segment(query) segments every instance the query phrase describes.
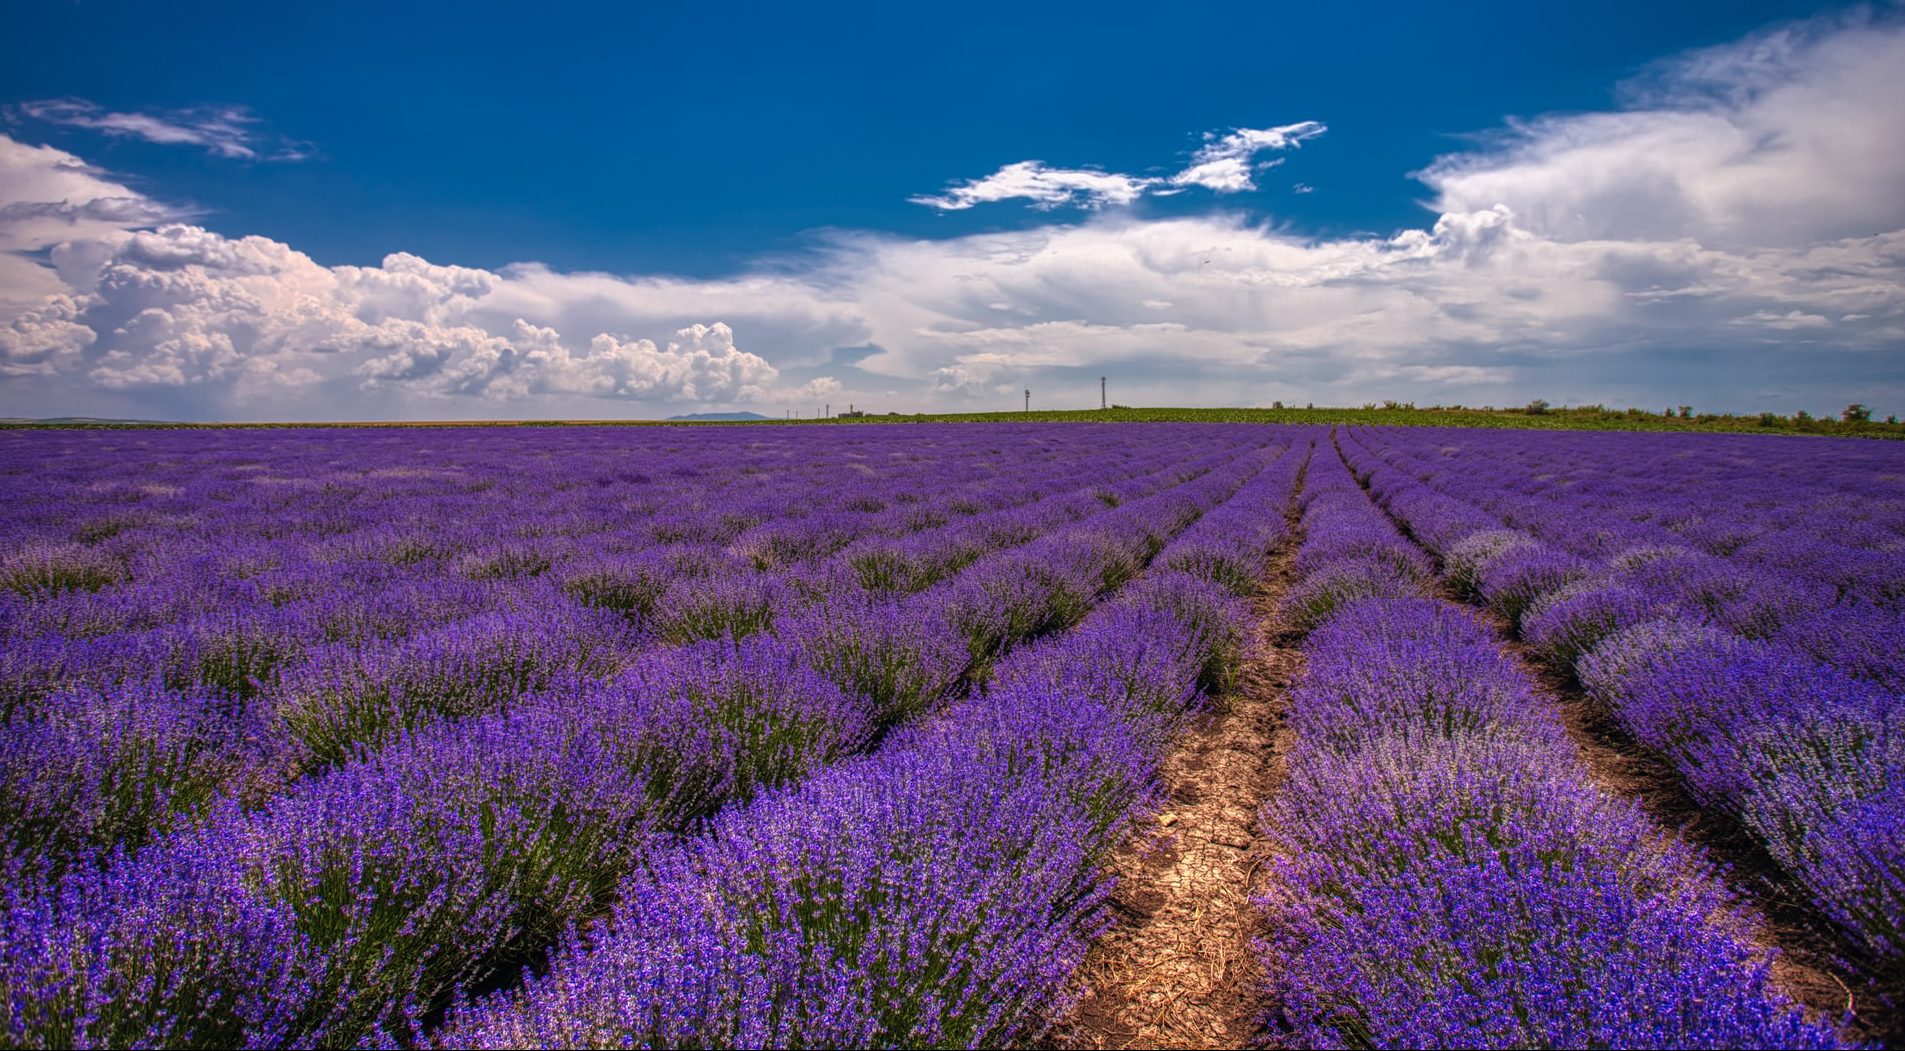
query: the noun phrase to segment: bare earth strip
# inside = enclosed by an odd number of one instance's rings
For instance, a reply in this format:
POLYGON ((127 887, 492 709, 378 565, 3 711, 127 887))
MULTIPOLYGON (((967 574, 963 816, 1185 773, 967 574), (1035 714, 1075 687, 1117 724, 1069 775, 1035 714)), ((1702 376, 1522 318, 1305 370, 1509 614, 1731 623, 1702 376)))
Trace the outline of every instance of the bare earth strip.
POLYGON ((1099 941, 1081 970, 1081 1001, 1050 1035, 1051 1045, 1062 1048, 1190 1048, 1243 1047, 1261 1042, 1265 975, 1253 943, 1262 921, 1250 899, 1269 851, 1256 829, 1257 809, 1283 779, 1285 691, 1300 667, 1301 656, 1277 619, 1277 607, 1289 582, 1294 539, 1282 546, 1254 600, 1256 643, 1236 689, 1194 719, 1162 767, 1168 800, 1156 823, 1114 857, 1116 927, 1099 941))

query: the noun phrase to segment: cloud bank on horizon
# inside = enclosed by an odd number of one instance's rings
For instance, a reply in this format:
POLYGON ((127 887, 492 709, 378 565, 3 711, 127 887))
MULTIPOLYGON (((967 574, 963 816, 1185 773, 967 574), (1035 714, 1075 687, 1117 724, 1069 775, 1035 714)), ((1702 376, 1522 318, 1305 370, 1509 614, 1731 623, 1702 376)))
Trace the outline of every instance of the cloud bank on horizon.
MULTIPOLYGON (((1174 173, 1133 175, 1023 161, 913 201, 948 213, 1018 202, 1053 217, 1029 229, 908 240, 874 231, 833 231, 816 250, 716 280, 560 272, 531 262, 487 271, 393 253, 376 266, 326 266, 269 237, 224 235, 195 224, 200 208, 155 199, 71 153, 0 134, 0 413, 259 419, 644 415, 741 406, 778 413, 852 401, 880 409, 1010 407, 1024 385, 1047 407, 1095 405, 1097 376, 1113 375, 1118 401, 1143 404, 1355 403, 1374 399, 1510 404, 1534 398, 1659 406, 1692 398, 1720 409, 1823 409, 1852 400, 1905 411, 1905 97, 1905 24, 1857 14, 1776 27, 1735 43, 1674 57, 1623 86, 1620 109, 1519 121, 1421 169, 1434 223, 1387 236, 1309 239, 1231 208, 1165 216, 1145 202, 1195 189, 1224 197, 1249 191, 1282 150, 1329 146, 1320 120, 1209 134, 1174 173)), ((221 126, 214 110, 145 124, 69 99, 36 117, 250 160, 270 155, 245 113, 221 126)))

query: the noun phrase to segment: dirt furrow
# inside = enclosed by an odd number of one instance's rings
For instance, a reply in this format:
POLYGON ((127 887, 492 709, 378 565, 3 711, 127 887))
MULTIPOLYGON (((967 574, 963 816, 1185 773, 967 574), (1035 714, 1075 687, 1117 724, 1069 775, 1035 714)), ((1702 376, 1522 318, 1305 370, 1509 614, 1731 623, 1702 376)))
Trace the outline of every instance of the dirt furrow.
POLYGON ((1114 857, 1116 927, 1097 943, 1081 972, 1081 1001, 1053 1032, 1050 1044, 1062 1048, 1187 1048, 1244 1047, 1260 1042, 1264 979, 1262 963, 1252 945, 1262 920, 1250 897, 1269 853, 1256 828, 1258 808, 1283 779, 1285 691, 1300 667, 1301 654, 1282 629, 1276 612, 1290 577, 1294 538, 1281 546, 1252 602, 1256 616, 1254 645, 1236 688, 1194 719, 1162 766, 1168 801, 1155 822, 1114 857))

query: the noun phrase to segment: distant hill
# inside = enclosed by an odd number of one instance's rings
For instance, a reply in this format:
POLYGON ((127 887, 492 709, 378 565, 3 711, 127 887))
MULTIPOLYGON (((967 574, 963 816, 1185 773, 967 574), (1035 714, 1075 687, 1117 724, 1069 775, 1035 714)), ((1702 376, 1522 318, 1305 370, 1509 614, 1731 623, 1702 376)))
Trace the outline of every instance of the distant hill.
POLYGON ((666 418, 671 421, 765 421, 773 418, 752 412, 726 412, 722 413, 699 413, 673 416, 666 418))
POLYGON ((92 426, 144 426, 163 425, 164 421, 78 417, 29 418, 18 417, 0 417, 0 425, 92 426))

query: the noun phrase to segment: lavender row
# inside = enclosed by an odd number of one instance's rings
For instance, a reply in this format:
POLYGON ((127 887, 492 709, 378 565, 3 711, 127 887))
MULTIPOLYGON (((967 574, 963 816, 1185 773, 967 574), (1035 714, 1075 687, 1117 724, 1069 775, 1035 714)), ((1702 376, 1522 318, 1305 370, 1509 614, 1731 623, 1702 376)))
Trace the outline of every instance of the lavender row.
MULTIPOLYGON (((1021 428, 1001 437, 924 427, 907 434, 903 446, 884 435, 529 430, 507 433, 480 430, 155 434, 70 434, 8 437, 17 469, 0 471, 15 499, 0 512, 0 532, 14 548, 27 539, 97 545, 130 570, 193 558, 211 546, 173 543, 205 536, 204 510, 220 511, 220 538, 287 540, 321 558, 369 553, 456 564, 491 541, 546 540, 554 558, 584 537, 590 549, 633 550, 685 540, 774 555, 791 521, 824 547, 861 533, 905 533, 1027 499, 1024 487, 1080 459, 1080 448, 1021 428), (941 481, 936 491, 922 491, 913 481, 923 473, 941 481)), ((1183 449, 1150 448, 1113 439, 1089 457, 1105 467, 1148 460, 1154 468, 1183 457, 1183 449)))
MULTIPOLYGON (((912 587, 938 581, 942 591, 911 605, 878 601, 887 594, 905 595, 910 588, 875 588, 862 597, 863 566, 854 556, 824 562, 806 572, 687 568, 677 559, 599 560, 585 571, 586 601, 632 620, 635 639, 607 649, 623 652, 641 648, 643 638, 668 645, 771 631, 797 640, 809 628, 838 635, 843 616, 852 624, 869 620, 858 607, 869 602, 900 617, 932 617, 962 594, 970 606, 976 581, 1024 576, 1023 564, 1038 562, 1065 543, 1051 538, 1085 533, 1118 502, 1148 499, 1192 483, 1236 455, 1235 446, 1090 492, 1061 493, 997 516, 985 515, 955 538, 930 530, 912 550, 932 553, 909 566, 912 587), (658 596, 652 610, 639 601, 644 591, 658 596), (847 612, 827 614, 836 605, 847 612)), ((518 630, 480 651, 475 666, 441 659, 432 637, 387 648, 328 647, 282 677, 276 714, 302 766, 325 766, 378 746, 395 733, 437 719, 493 709, 537 682, 520 682, 508 649, 528 636, 518 630), (488 688, 483 674, 498 656, 505 675, 498 688, 488 688), (412 674, 422 681, 406 692, 412 674)), ((540 668, 588 673, 597 670, 562 649, 590 636, 571 630, 554 635, 553 646, 533 653, 540 668)), ((974 659, 981 658, 1010 631, 1043 630, 1039 622, 994 629, 976 622, 966 624, 974 659)), ((850 676, 841 683, 855 690, 864 685, 850 676)))
POLYGON ((1262 826, 1277 852, 1263 905, 1272 922, 1264 943, 1279 1026, 1299 1046, 1677 1046, 1838 1047, 1832 1029, 1809 1023, 1769 986, 1767 956, 1753 947, 1751 928, 1708 865, 1655 827, 1636 806, 1595 789, 1558 719, 1482 622, 1432 596, 1432 573, 1422 554, 1371 505, 1338 459, 1326 451, 1311 468, 1296 585, 1286 600, 1290 620, 1306 629, 1306 671, 1291 697, 1292 747, 1287 784, 1263 809, 1262 826))
MULTIPOLYGON (((257 621, 253 634, 282 638, 281 649, 314 640, 355 642, 401 637, 467 616, 601 599, 663 606, 655 628, 667 631, 676 605, 693 597, 684 580, 753 569, 795 529, 813 538, 816 551, 867 532, 866 521, 902 514, 878 539, 971 531, 981 549, 1012 541, 1028 524, 1009 520, 1013 510, 1068 491, 1085 503, 1123 499, 1124 482, 1149 474, 1168 485, 1189 458, 1187 442, 1142 455, 1129 443, 1110 442, 1110 451, 1015 459, 992 471, 1011 485, 1008 493, 954 454, 976 451, 954 447, 946 464, 923 456, 931 441, 912 442, 905 461, 868 468, 869 454, 854 447, 807 447, 749 458, 752 445, 708 451, 742 463, 708 483, 692 458, 653 480, 625 482, 644 444, 627 440, 563 470, 530 474, 503 449, 467 449, 461 466, 432 458, 426 486, 409 475, 426 470, 382 437, 364 436, 362 458, 346 468, 312 459, 301 447, 254 450, 279 473, 318 472, 307 487, 266 501, 234 482, 163 498, 164 514, 110 535, 87 526, 86 497, 115 490, 101 461, 130 451, 108 445, 81 462, 79 478, 34 476, 27 467, 14 469, 0 519, 8 589, 0 589, 0 627, 12 645, 132 635, 170 626, 185 639, 151 638, 127 657, 132 665, 164 658, 167 651, 259 650, 264 647, 222 640, 220 628, 257 621), (49 552, 45 536, 19 537, 47 503, 76 538, 49 552), (479 472, 481 503, 444 500, 462 471, 479 472), (921 471, 949 473, 942 487, 921 485, 921 471), (805 499, 793 499, 777 479, 792 474, 805 499), (603 594, 591 573, 621 570, 603 594), (400 471, 406 487, 373 485, 400 471), (1109 484, 1079 487, 1081 472, 1109 484), (824 499, 829 514, 802 505, 824 499), (49 491, 35 501, 29 483, 49 491)), ((209 684, 236 690, 292 655, 268 654, 264 666, 209 670, 209 684)), ((114 656, 109 647, 81 648, 69 659, 96 680, 114 656)), ((181 448, 175 471, 187 479, 205 466, 181 448)), ((19 699, 10 682, 7 707, 19 699)), ((40 662, 56 655, 42 644, 40 662)))
MULTIPOLYGON (((1724 560, 1641 546, 1599 560, 1572 555, 1391 471, 1375 468, 1370 486, 1444 561, 1453 582, 1516 623, 1521 634, 1557 667, 1576 674, 1590 696, 1642 745, 1670 762, 1697 800, 1731 815, 1769 853, 1805 897, 1843 932, 1853 967, 1889 985, 1905 975, 1905 712, 1892 685, 1855 676, 1754 628, 1777 617, 1783 595, 1741 588, 1714 599, 1716 575, 1724 579, 1724 560)), ((1857 664, 1857 652, 1842 655, 1841 664, 1857 664)))
POLYGON ((1770 442, 1748 438, 1676 440, 1684 436, 1625 436, 1596 445, 1570 437, 1507 443, 1488 436, 1441 433, 1427 439, 1357 429, 1344 445, 1363 473, 1387 466, 1398 476, 1485 511, 1505 527, 1597 564, 1643 551, 1656 565, 1657 590, 1670 595, 1690 614, 1749 637, 1780 642, 1896 692, 1905 689, 1905 506, 1905 458, 1892 448, 1866 449, 1844 442, 1770 442))
MULTIPOLYGON (((19 669, 51 678, 72 669, 82 680, 14 715, 0 741, 0 809, 7 813, 12 868, 45 857, 56 865, 74 852, 122 843, 131 849, 225 794, 260 803, 304 770, 321 769, 440 718, 482 714, 569 677, 609 677, 643 653, 648 635, 616 610, 586 609, 546 592, 522 588, 514 611, 473 615, 431 632, 378 645, 314 645, 261 692, 232 689, 234 682, 260 686, 267 655, 283 648, 279 611, 234 611, 215 634, 187 634, 184 655, 161 646, 131 645, 129 666, 187 667, 198 673, 121 684, 103 647, 27 646, 9 651, 19 669)), ((915 704, 933 691, 917 683, 872 682, 850 665, 857 628, 932 616, 950 605, 984 606, 984 588, 1009 588, 1016 569, 1002 563, 1004 582, 951 584, 913 609, 887 602, 863 611, 850 580, 834 590, 800 595, 816 612, 791 614, 787 636, 814 631, 826 650, 824 668, 850 691, 872 690, 875 706, 915 704)), ((1015 522, 977 515, 989 534, 1006 543, 1023 542, 1049 529, 1083 521, 1115 504, 1208 470, 1221 453, 1071 496, 1061 494, 1013 511, 1015 522)), ((798 606, 786 597, 798 589, 765 574, 755 583, 703 575, 669 582, 669 588, 691 594, 709 636, 743 635, 798 606)), ((948 647, 940 646, 913 675, 929 683, 943 680, 948 647)), ((998 633, 985 616, 967 614, 969 634, 998 633)), ((998 638, 974 638, 969 645, 979 652, 998 638)))
MULTIPOLYGON (((212 500, 175 509, 179 536, 109 538, 80 552, 109 564, 108 575, 150 571, 94 590, 56 587, 68 572, 84 575, 84 565, 35 564, 44 551, 31 543, 4 552, 6 563, 26 579, 0 603, 0 625, 16 645, 128 636, 127 665, 162 662, 174 678, 200 678, 235 691, 297 655, 272 652, 258 640, 225 640, 220 629, 256 621, 252 634, 280 640, 276 649, 293 649, 313 641, 361 642, 395 639, 463 617, 522 608, 537 613, 577 602, 643 613, 658 634, 692 629, 692 580, 758 568, 744 537, 687 539, 642 517, 622 513, 620 473, 604 471, 575 478, 538 479, 507 490, 507 504, 477 508, 446 507, 426 494, 359 492, 354 517, 313 538, 283 524, 288 511, 273 504, 247 515, 212 500), (494 558, 456 554, 458 531, 519 537, 494 558), (578 489, 599 502, 597 513, 579 526, 559 502, 578 489), (233 661, 220 651, 262 651, 263 659, 233 661), (175 637, 140 638, 138 632, 175 625, 175 637)), ((1129 498, 1125 485, 1148 474, 1151 489, 1177 481, 1187 458, 1180 447, 1128 474, 1113 471, 1105 486, 1079 487, 1078 472, 1098 473, 1112 457, 1074 457, 1023 483, 1012 499, 996 501, 987 487, 962 495, 962 517, 893 536, 928 540, 935 533, 951 559, 1022 539, 1043 518, 1081 515, 1097 503, 1129 498)), ((861 460, 843 454, 833 459, 836 477, 819 479, 813 489, 853 507, 880 491, 897 506, 923 488, 907 467, 872 485, 854 482, 861 460)), ((698 521, 751 523, 764 515, 750 495, 726 496, 739 509, 708 505, 709 494, 684 485, 674 494, 698 521)), ((44 663, 75 665, 94 681, 117 670, 111 646, 79 647, 66 662, 42 644, 36 665, 15 666, 21 675, 44 663)), ((791 506, 760 528, 801 528, 852 538, 853 526, 791 506)), ((8 708, 33 684, 10 681, 8 708)))
MULTIPOLYGON (((233 700, 197 691, 179 695, 137 682, 128 688, 86 689, 63 698, 47 718, 14 722, 0 747, 7 773, 5 798, 16 859, 31 861, 37 856, 121 841, 134 848, 170 815, 188 813, 225 789, 256 799, 261 781, 281 776, 283 742, 268 742, 273 727, 233 700)), ((300 743, 345 729, 340 745, 401 732, 419 716, 478 712, 571 675, 607 674, 627 648, 613 645, 621 624, 613 617, 569 610, 569 616, 490 616, 467 620, 384 654, 338 653, 347 663, 301 672, 291 696, 301 702, 277 706, 278 729, 302 731, 300 743)), ((785 634, 801 640, 832 679, 866 699, 886 722, 930 700, 954 676, 966 649, 980 655, 1010 632, 1027 632, 1089 598, 1078 588, 1052 595, 1012 595, 1037 583, 1034 568, 1064 543, 1031 549, 919 602, 867 605, 844 599, 793 620, 785 634), (960 617, 967 639, 947 625, 935 635, 917 627, 960 617), (995 599, 1022 622, 993 624, 995 599)), ((1074 513, 1105 508, 1105 502, 1089 498, 1074 513)), ((1202 470, 1178 466, 1165 481, 1202 470)))
POLYGON ((624 888, 620 906, 600 929, 576 938, 519 991, 478 1001, 455 1013, 438 1040, 446 1046, 867 1046, 999 1047, 1033 1038, 1061 1010, 1067 979, 1106 920, 1103 856, 1158 798, 1157 765, 1179 718, 1206 684, 1229 677, 1240 659, 1249 615, 1226 579, 1253 559, 1258 570, 1281 533, 1272 527, 1301 463, 1293 456, 1262 474, 1164 550, 1159 566, 1066 634, 1008 654, 984 690, 939 719, 903 733, 879 752, 720 816, 711 834, 658 857, 624 888), (1195 564, 1200 576, 1164 566, 1195 564))
POLYGON ((1480 433, 1441 432, 1416 439, 1358 428, 1349 437, 1401 466, 1404 461, 1428 469, 1428 482, 1457 496, 1480 497, 1512 524, 1582 553, 1610 554, 1639 542, 1678 544, 1830 584, 1841 595, 1889 606, 1905 595, 1905 577, 1894 555, 1905 529, 1905 480, 1898 451, 1844 442, 1771 442, 1735 436, 1545 435, 1527 440, 1480 433), (1571 518, 1551 514, 1557 502, 1578 513, 1571 518))
POLYGON ((1091 523, 988 566, 993 570, 898 608, 840 602, 784 644, 766 635, 660 653, 618 680, 562 685, 496 716, 429 728, 249 813, 230 807, 196 830, 110 864, 102 876, 76 872, 44 895, 16 900, 6 970, 13 1000, 32 1009, 15 1023, 27 1043, 350 1043, 381 1030, 403 1034, 460 982, 482 980, 591 913, 656 843, 727 802, 804 774, 858 748, 872 732, 929 704, 965 661, 1073 620, 1099 591, 1119 583, 1176 529, 1261 467, 1253 455, 1179 487, 1123 506, 1114 523, 1091 523), (846 693, 811 668, 863 688, 846 693))

